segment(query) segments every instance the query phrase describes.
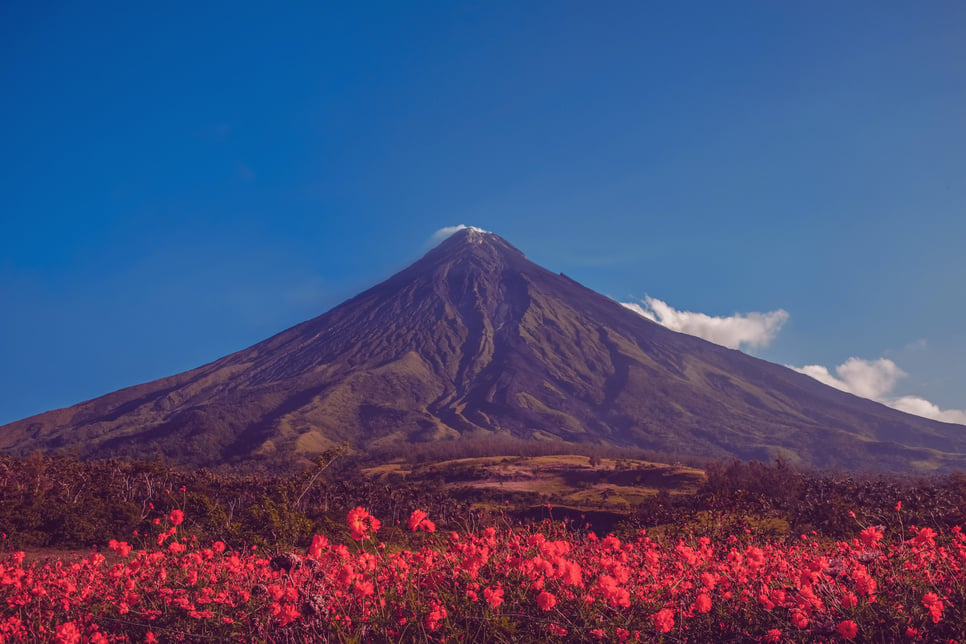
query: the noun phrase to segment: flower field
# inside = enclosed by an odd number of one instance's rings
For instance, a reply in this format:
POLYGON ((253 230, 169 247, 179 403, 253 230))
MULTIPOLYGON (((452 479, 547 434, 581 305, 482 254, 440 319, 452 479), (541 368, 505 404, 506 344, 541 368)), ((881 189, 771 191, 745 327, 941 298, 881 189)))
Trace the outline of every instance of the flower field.
POLYGON ((533 527, 503 523, 463 533, 438 531, 432 517, 417 509, 403 525, 388 527, 359 506, 347 514, 350 537, 340 544, 318 534, 304 550, 267 554, 258 549, 233 551, 220 542, 202 543, 184 530, 184 514, 176 509, 160 522, 148 548, 135 549, 124 541, 110 541, 111 553, 61 560, 28 562, 23 552, 7 553, 0 564, 0 642, 339 641, 464 641, 825 642, 965 641, 966 537, 957 526, 942 535, 930 528, 902 526, 898 510, 894 527, 870 526, 850 541, 832 541, 813 534, 774 542, 749 534, 724 537, 651 538, 643 531, 632 538, 602 537, 547 522, 533 527))

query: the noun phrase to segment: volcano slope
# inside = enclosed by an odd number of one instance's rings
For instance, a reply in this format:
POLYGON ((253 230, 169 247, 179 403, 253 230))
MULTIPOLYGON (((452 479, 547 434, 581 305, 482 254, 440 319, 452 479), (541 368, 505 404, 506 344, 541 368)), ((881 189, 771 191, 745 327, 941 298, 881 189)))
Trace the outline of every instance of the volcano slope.
POLYGON ((712 458, 785 459, 810 466, 897 471, 952 470, 966 467, 966 427, 915 417, 826 386, 792 370, 662 327, 572 280, 538 266, 496 234, 465 228, 443 242, 411 266, 324 314, 204 366, 0 427, 0 451, 22 455, 35 450, 72 452, 86 458, 165 458, 176 465, 213 467, 257 463, 285 468, 347 441, 354 450, 404 453, 409 445, 421 442, 531 440, 609 445, 712 458))

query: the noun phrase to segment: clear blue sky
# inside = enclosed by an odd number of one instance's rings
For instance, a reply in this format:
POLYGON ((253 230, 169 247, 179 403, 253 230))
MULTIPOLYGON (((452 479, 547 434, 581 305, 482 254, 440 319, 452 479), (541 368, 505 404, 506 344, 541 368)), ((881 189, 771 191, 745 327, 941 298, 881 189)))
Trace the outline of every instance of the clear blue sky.
POLYGON ((891 360, 907 374, 888 395, 919 395, 945 409, 966 409, 966 4, 959 2, 630 2, 142 3, 43 3, 0 2, 0 424, 204 364, 324 311, 420 257, 435 230, 459 223, 496 231, 537 262, 624 302, 656 297, 678 310, 718 316, 785 309, 790 316, 773 341, 750 352, 782 364, 838 366, 850 358, 891 360))

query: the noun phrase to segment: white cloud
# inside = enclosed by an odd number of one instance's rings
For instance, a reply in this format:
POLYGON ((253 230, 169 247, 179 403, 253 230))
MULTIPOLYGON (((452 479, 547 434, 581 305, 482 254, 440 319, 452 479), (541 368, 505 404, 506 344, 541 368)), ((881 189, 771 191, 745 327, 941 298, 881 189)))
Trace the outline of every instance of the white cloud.
POLYGON ((946 422, 957 423, 966 425, 966 410, 943 410, 929 401, 917 396, 902 396, 891 401, 891 406, 904 412, 946 422))
POLYGON ((871 362, 853 356, 835 369, 837 376, 831 374, 826 367, 819 365, 808 365, 801 368, 791 367, 792 369, 809 376, 827 385, 858 396, 875 400, 880 400, 893 389, 897 381, 906 375, 893 361, 883 358, 871 362))
POLYGON ((844 363, 835 368, 835 376, 826 367, 819 365, 808 365, 800 368, 790 367, 825 384, 855 395, 877 401, 901 411, 915 415, 946 422, 966 424, 966 410, 943 410, 932 402, 917 396, 893 396, 893 390, 897 382, 907 375, 891 360, 884 358, 872 361, 851 357, 844 363))
MULTIPOLYGON (((940 421, 966 425, 966 410, 942 409, 937 405, 919 396, 907 395, 898 396, 894 392, 897 383, 907 375, 895 362, 886 358, 871 360, 851 357, 832 371, 821 365, 807 365, 803 367, 789 367, 834 388, 882 403, 900 411, 940 421)), ((766 313, 751 313, 720 317, 688 311, 678 311, 663 301, 647 296, 641 303, 622 303, 622 305, 651 320, 673 330, 693 335, 730 348, 767 346, 776 336, 790 316, 782 309, 766 313)), ((906 350, 921 350, 928 345, 924 338, 906 346, 906 350)))
POLYGON ((687 311, 679 311, 659 299, 647 297, 643 301, 644 307, 636 303, 621 303, 626 307, 651 320, 673 330, 697 336, 709 341, 734 349, 744 346, 754 348, 767 346, 775 337, 789 317, 789 313, 781 309, 766 313, 755 312, 722 317, 687 311))
POLYGON ((432 244, 437 244, 441 242, 456 233, 462 230, 467 229, 473 230, 479 232, 488 232, 482 229, 472 226, 467 226, 461 223, 460 225, 444 227, 436 231, 432 236, 430 240, 432 244))

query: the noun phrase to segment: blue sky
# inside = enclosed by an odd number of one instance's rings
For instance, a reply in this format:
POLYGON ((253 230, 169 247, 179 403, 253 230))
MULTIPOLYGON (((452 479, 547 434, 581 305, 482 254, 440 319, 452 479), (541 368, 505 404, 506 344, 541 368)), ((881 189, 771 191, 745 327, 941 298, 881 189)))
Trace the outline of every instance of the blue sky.
POLYGON ((966 251, 966 6, 962 3, 820 2, 285 3, 1 3, 0 16, 0 424, 204 364, 314 316, 419 258, 439 228, 466 223, 498 233, 543 265, 656 316, 657 306, 688 330, 732 325, 736 314, 787 312, 767 340, 740 346, 765 359, 799 367, 885 401, 913 395, 944 410, 966 410, 966 251))

